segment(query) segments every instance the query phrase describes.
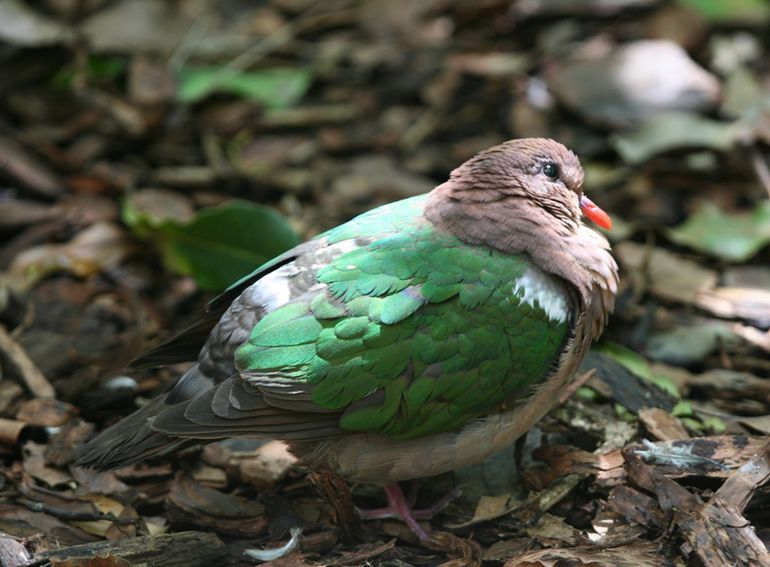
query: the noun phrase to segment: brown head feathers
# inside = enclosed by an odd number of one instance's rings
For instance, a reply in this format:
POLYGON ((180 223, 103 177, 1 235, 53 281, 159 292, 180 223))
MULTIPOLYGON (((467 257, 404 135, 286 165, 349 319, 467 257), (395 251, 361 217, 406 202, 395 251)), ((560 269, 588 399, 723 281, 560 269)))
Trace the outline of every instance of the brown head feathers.
POLYGON ((574 230, 580 219, 579 198, 582 193, 584 173, 577 156, 561 144, 551 139, 528 138, 508 141, 480 153, 463 164, 452 172, 450 179, 453 189, 451 197, 469 202, 512 201, 518 200, 529 201, 553 216, 553 220, 574 230))
POLYGON ((609 251, 609 245, 602 235, 582 223, 581 216, 581 201, 584 175, 577 156, 561 144, 551 139, 530 138, 509 141, 484 151, 469 160, 453 171, 449 180, 432 190, 424 215, 434 225, 453 234, 467 243, 484 245, 506 253, 525 253, 541 268, 565 280, 577 291, 583 309, 596 308, 596 323, 587 320, 590 335, 596 335, 611 309, 617 285, 617 267, 609 251))

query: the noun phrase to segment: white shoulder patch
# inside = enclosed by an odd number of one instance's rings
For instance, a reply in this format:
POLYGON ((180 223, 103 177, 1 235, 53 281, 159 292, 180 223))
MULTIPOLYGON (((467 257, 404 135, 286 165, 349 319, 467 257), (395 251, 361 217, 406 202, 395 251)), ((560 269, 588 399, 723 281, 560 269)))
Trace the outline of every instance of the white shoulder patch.
POLYGON ((272 312, 290 301, 294 298, 318 286, 324 287, 316 281, 316 274, 320 268, 346 253, 361 247, 362 243, 352 240, 346 240, 323 248, 269 272, 251 285, 243 292, 241 301, 251 306, 262 306, 266 313, 272 312))
POLYGON ((523 275, 513 283, 513 293, 530 306, 542 309, 550 320, 560 323, 566 322, 569 318, 569 305, 565 291, 553 278, 538 268, 530 267, 523 275))

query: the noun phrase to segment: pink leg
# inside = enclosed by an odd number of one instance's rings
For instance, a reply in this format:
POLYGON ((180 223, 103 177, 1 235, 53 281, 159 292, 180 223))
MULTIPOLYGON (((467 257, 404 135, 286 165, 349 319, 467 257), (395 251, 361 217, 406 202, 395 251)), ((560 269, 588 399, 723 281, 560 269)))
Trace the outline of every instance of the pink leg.
POLYGON ((383 508, 367 510, 357 509, 361 518, 365 520, 395 518, 403 520, 411 530, 419 539, 424 540, 429 538, 427 532, 419 525, 418 520, 429 520, 449 504, 458 495, 460 491, 453 491, 430 508, 421 510, 413 510, 398 484, 391 484, 384 487, 385 492, 388 499, 388 505, 383 508))

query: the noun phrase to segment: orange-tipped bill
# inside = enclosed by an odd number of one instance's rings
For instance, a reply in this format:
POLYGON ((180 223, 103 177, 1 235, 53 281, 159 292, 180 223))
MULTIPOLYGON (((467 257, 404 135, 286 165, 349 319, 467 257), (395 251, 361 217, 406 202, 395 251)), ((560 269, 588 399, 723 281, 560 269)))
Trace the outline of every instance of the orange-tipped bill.
POLYGON ((590 220, 602 228, 609 230, 612 228, 612 221, 609 215, 595 204, 586 196, 582 195, 580 198, 580 207, 583 214, 590 220))

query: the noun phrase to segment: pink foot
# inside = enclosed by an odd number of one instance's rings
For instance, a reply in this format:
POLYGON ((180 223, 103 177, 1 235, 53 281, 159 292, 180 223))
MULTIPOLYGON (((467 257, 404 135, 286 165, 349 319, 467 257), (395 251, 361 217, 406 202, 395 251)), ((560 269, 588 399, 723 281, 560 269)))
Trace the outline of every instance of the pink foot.
POLYGON ((377 509, 356 509, 363 520, 370 520, 396 518, 404 521, 414 534, 421 540, 429 539, 428 533, 419 525, 418 520, 429 520, 448 505, 451 501, 459 495, 459 490, 455 490, 449 493, 430 508, 418 510, 413 510, 409 502, 398 484, 393 484, 383 487, 389 502, 386 507, 377 509))

